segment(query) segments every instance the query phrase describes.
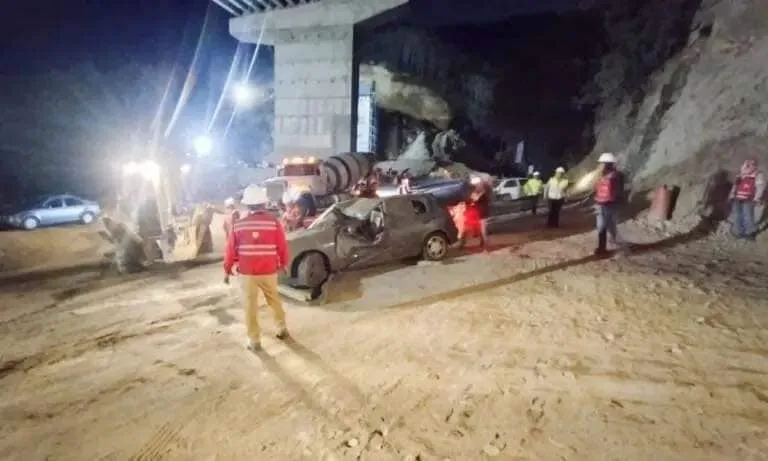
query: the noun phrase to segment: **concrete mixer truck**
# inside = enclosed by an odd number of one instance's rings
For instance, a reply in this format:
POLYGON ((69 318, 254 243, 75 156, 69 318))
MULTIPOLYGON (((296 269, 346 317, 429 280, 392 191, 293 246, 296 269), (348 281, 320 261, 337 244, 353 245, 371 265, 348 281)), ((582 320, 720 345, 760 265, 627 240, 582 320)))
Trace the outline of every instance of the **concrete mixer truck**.
POLYGON ((302 157, 286 158, 278 171, 278 176, 269 179, 264 182, 268 197, 275 205, 290 200, 296 201, 302 209, 303 215, 308 216, 316 215, 317 211, 328 207, 337 202, 351 198, 351 190, 357 183, 361 179, 374 170, 375 154, 369 153, 344 153, 321 160, 311 157, 302 157))

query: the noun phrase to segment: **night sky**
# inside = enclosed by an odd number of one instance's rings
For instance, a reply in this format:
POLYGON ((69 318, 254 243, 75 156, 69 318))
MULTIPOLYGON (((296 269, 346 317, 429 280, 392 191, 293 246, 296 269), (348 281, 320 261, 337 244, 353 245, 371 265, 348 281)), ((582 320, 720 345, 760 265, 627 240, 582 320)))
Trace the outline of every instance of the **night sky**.
MULTIPOLYGON (((228 33, 228 13, 208 0, 38 0, 34 1, 8 0, 3 4, 0 34, 0 110, 8 123, 1 120, 0 177, 7 192, 53 188, 52 181, 68 182, 66 174, 79 175, 94 164, 92 158, 112 157, 114 149, 101 148, 94 142, 76 144, 75 139, 106 141, 113 126, 95 126, 86 121, 87 112, 104 110, 104 102, 117 96, 128 103, 141 88, 118 87, 114 76, 131 64, 144 66, 167 79, 174 64, 185 73, 189 66, 207 13, 209 18, 192 95, 174 131, 174 150, 188 149, 193 134, 199 133, 221 93, 224 80, 237 43, 228 33), (53 111, 49 108, 60 96, 34 97, 49 90, 72 98, 79 80, 88 85, 81 76, 84 65, 93 67, 103 75, 106 98, 89 89, 88 104, 53 111), (58 73, 70 74, 70 88, 50 82, 50 76, 58 73), (26 134, 27 144, 11 139, 17 132, 26 134), (29 102, 19 102, 19 95, 32 97, 29 102), (38 140, 45 141, 46 147, 32 147, 38 140), (25 179, 27 170, 35 170, 31 178, 25 179)), ((507 17, 565 10, 573 7, 577 0, 411 0, 412 21, 417 24, 449 26, 498 22, 507 17)), ((266 119, 271 117, 271 106, 262 108, 263 114, 245 114, 237 119, 227 143, 240 143, 227 149, 231 156, 253 156, 260 139, 269 137, 266 119)), ((251 84, 270 85, 272 71, 271 50, 266 48, 260 55, 251 84)), ((123 120, 137 119, 127 112, 123 120)), ((85 185, 89 180, 81 179, 74 182, 85 185)), ((221 125, 229 117, 225 111, 221 125)))
MULTIPOLYGON (((195 34, 208 7, 212 9, 212 32, 224 46, 231 40, 227 33, 227 13, 207 0, 40 0, 34 1, 8 0, 3 7, 0 40, 3 47, 1 73, 13 73, 45 70, 69 65, 73 60, 94 59, 105 65, 117 63, 127 56, 149 61, 165 60, 181 42, 185 32, 195 34)), ((500 17, 571 9, 577 0, 413 0, 411 6, 415 20, 420 23, 449 25, 468 22, 479 23, 499 21, 500 17)))
MULTIPOLYGON (((76 61, 95 60, 104 65, 115 65, 127 57, 151 62, 166 59, 182 41, 185 32, 194 34, 198 32, 208 4, 207 0, 135 0, 126 2, 103 0, 41 0, 33 2, 14 0, 11 5, 3 7, 3 27, 0 31, 0 41, 3 45, 2 73, 40 71, 65 67, 76 61)), ((212 25, 223 40, 227 42, 226 13, 217 8, 212 8, 214 17, 212 25)))

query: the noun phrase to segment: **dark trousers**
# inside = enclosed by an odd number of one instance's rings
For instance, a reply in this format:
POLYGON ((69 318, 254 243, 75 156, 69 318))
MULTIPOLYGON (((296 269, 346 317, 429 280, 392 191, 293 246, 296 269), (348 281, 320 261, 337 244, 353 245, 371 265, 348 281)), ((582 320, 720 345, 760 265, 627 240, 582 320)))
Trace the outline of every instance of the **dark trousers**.
POLYGON ((559 227, 560 214, 564 203, 564 199, 548 199, 549 210, 547 223, 547 227, 555 228, 559 227))
POLYGON ((536 196, 532 196, 529 198, 530 202, 531 210, 532 214, 535 215, 537 214, 537 208, 539 200, 539 196, 537 194, 536 196))

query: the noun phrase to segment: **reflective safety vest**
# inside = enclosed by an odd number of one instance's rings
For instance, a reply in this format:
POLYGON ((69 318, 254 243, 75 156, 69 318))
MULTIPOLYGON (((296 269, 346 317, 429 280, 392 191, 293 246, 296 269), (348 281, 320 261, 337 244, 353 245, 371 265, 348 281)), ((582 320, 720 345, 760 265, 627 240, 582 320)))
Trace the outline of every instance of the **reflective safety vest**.
POLYGON ((737 179, 737 183, 735 193, 735 198, 739 200, 754 200, 756 195, 757 190, 757 186, 756 175, 745 175, 741 176, 737 179))
POLYGON ((597 181, 595 188, 595 202, 599 204, 607 204, 616 202, 618 198, 616 195, 616 189, 617 191, 616 183, 618 179, 618 175, 615 171, 604 175, 597 181))
POLYGON ((463 228, 465 232, 472 232, 480 230, 481 220, 481 214, 476 202, 471 201, 466 204, 463 216, 463 228))
POLYGON ((228 242, 224 265, 225 272, 230 274, 234 265, 237 264, 239 273, 247 275, 263 275, 274 274, 285 268, 288 262, 288 251, 283 228, 275 217, 270 214, 262 212, 258 212, 249 215, 235 222, 228 242))

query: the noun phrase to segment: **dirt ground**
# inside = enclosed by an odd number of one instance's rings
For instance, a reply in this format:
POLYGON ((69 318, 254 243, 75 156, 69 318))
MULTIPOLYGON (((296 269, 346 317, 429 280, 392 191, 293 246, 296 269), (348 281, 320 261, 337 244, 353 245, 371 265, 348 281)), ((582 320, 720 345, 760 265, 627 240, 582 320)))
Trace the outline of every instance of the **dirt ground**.
MULTIPOLYGON (((638 243, 632 255, 599 260, 591 256, 594 235, 536 231, 498 238, 493 252, 457 256, 442 264, 401 266, 344 277, 332 292, 332 303, 316 307, 286 304, 294 340, 285 344, 266 336, 264 354, 250 354, 243 349, 244 332, 236 288, 224 286, 219 266, 111 280, 88 274, 3 287, 0 293, 0 459, 7 460, 304 460, 622 460, 768 460, 768 268, 766 255, 743 243, 726 247, 701 234, 656 237, 625 232, 638 243)), ((274 330, 267 311, 262 316, 266 334, 274 330)), ((565 220, 578 231, 577 220, 565 220)))
POLYGON ((71 226, 39 229, 32 231, 10 230, 0 231, 0 272, 16 271, 69 264, 76 264, 86 261, 97 261, 107 247, 106 242, 98 235, 99 225, 94 224, 89 226, 75 225, 71 226))
MULTIPOLYGON (((112 245, 103 239, 98 233, 103 227, 99 222, 89 226, 77 225, 43 228, 32 231, 14 230, 0 231, 0 276, 10 273, 20 273, 35 272, 81 265, 95 265, 104 260, 104 254, 112 249, 112 245)), ((222 254, 225 246, 225 238, 223 230, 223 215, 215 214, 211 228, 215 253, 222 254)), ((191 258, 195 251, 193 241, 186 245, 180 235, 176 255, 182 259, 191 258)))

